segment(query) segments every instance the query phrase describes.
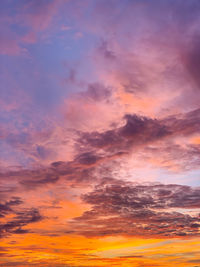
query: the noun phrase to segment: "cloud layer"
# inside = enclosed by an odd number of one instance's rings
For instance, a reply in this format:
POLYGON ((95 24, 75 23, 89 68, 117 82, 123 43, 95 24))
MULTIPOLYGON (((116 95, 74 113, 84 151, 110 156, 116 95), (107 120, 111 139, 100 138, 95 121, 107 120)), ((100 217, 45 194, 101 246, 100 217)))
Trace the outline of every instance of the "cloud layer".
POLYGON ((199 49, 200 39, 200 0, 183 1, 179 0, 158 1, 116 0, 55 0, 25 1, 1 0, 0 5, 0 76, 1 80, 0 99, 0 241, 0 265, 5 266, 134 266, 141 267, 178 265, 188 267, 199 263, 200 191, 199 187, 200 141, 200 81, 199 77, 200 57, 199 49))
POLYGON ((200 189, 187 186, 183 186, 174 184, 165 185, 161 184, 155 184, 143 185, 127 183, 120 181, 107 179, 94 189, 96 190, 82 196, 83 201, 92 206, 91 210, 84 212, 82 216, 75 218, 72 224, 72 229, 74 228, 77 233, 87 236, 122 235, 128 236, 155 237, 162 237, 169 238, 185 236, 195 236, 199 235, 200 219, 199 211, 200 205, 200 189), (195 210, 195 216, 193 213, 195 210))

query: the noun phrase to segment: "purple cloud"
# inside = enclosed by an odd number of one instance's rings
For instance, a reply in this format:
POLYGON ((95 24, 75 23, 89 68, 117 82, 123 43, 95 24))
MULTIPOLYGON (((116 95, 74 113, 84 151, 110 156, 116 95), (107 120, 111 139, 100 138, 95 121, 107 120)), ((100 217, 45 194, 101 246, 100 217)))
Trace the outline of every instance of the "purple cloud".
POLYGON ((71 226, 75 233, 91 237, 95 236, 118 235, 133 236, 148 237, 152 236, 169 238, 185 236, 194 236, 198 235, 200 224, 200 216, 197 211, 200 207, 200 189, 187 186, 172 184, 165 185, 163 184, 153 184, 143 185, 113 180, 106 179, 104 183, 97 185, 93 191, 82 196, 84 202, 91 205, 91 210, 84 212, 81 216, 76 218, 71 222, 71 226), (189 210, 193 210, 197 209, 196 215, 191 215, 189 210))

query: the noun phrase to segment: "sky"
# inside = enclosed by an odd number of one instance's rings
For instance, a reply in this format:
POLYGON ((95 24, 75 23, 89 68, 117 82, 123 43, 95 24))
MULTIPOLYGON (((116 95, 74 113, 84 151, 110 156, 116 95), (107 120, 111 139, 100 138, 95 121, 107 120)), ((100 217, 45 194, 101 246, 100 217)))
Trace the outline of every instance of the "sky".
POLYGON ((0 7, 0 219, 0 266, 83 267, 111 266, 134 267, 163 267, 171 266, 196 267, 200 266, 200 65, 200 0, 47 0, 0 0, 0 7))

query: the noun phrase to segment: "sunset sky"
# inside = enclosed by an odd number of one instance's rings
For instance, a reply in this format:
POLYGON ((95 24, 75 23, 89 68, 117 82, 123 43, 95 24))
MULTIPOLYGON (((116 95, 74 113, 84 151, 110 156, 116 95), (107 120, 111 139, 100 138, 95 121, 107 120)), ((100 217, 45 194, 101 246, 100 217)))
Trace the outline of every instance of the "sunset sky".
POLYGON ((134 267, 200 267, 200 0, 0 0, 0 184, 0 266, 83 267, 111 266, 134 267))

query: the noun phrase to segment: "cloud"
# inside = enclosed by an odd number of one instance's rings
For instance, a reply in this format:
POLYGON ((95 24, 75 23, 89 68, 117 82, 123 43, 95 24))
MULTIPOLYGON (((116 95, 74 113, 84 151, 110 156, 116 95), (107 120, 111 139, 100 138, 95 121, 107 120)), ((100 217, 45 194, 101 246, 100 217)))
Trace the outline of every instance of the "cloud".
POLYGON ((111 96, 112 92, 111 88, 107 88, 101 84, 99 83, 91 83, 87 85, 89 86, 88 87, 86 91, 82 92, 79 93, 81 97, 88 98, 92 100, 97 102, 100 101, 106 100, 108 101, 111 96))
POLYGON ((179 172, 180 171, 182 172, 191 170, 198 170, 200 161, 199 157, 200 149, 199 145, 188 144, 182 143, 178 144, 174 142, 168 142, 166 141, 161 144, 157 145, 156 144, 145 148, 144 149, 140 154, 140 159, 144 158, 149 162, 155 166, 173 171, 179 172))
MULTIPOLYGON (((115 160, 124 158, 128 155, 138 155, 147 162, 153 160, 159 166, 171 169, 175 166, 186 169, 197 168, 199 164, 198 156, 199 152, 199 145, 190 143, 183 145, 177 143, 180 137, 188 138, 199 132, 199 127, 200 113, 199 109, 183 114, 179 114, 161 119, 153 119, 149 117, 140 116, 135 114, 128 114, 116 124, 121 127, 112 127, 112 129, 101 132, 84 132, 78 131, 80 137, 74 144, 74 159, 67 161, 55 161, 48 165, 28 170, 20 168, 15 170, 5 171, 0 174, 1 181, 4 181, 8 177, 12 177, 12 182, 16 181, 17 186, 22 186, 26 188, 33 189, 39 186, 57 183, 61 178, 70 183, 76 185, 91 181, 97 183, 103 178, 100 172, 100 168, 115 164, 115 160), (121 124, 125 121, 124 125, 121 124)), ((29 145, 29 141, 26 141, 27 135, 18 138, 14 135, 9 135, 9 142, 16 146, 21 142, 26 145, 29 145)), ((46 148, 40 145, 37 150, 41 157, 45 157, 48 152, 46 148)))
POLYGON ((30 231, 26 229, 21 228, 31 223, 37 222, 43 219, 42 218, 42 217, 37 209, 31 209, 23 212, 18 212, 15 217, 11 220, 7 222, 0 225, 0 236, 3 237, 9 234, 22 234, 27 233, 30 231))
POLYGON ((173 135, 180 135, 187 136, 196 133, 198 133, 200 129, 199 123, 200 119, 200 110, 199 108, 185 113, 174 115, 175 116, 170 116, 162 120, 162 123, 166 125, 173 135))
POLYGON ((199 91, 200 87, 199 69, 200 67, 200 54, 199 50, 200 40, 200 35, 193 37, 193 40, 189 46, 188 44, 188 47, 184 55, 183 56, 183 63, 190 76, 191 80, 192 79, 197 90, 199 91))
POLYGON ((23 180, 19 183, 27 188, 33 188, 39 186, 45 185, 51 183, 55 183, 59 180, 59 176, 55 174, 48 174, 44 175, 44 178, 43 175, 39 175, 41 173, 38 173, 38 174, 39 178, 35 179, 34 178, 33 176, 32 179, 23 180))
POLYGON ((88 133, 83 133, 79 142, 86 146, 87 145, 98 148, 102 148, 106 150, 114 150, 127 149, 131 147, 157 140, 169 134, 168 129, 157 120, 153 120, 153 119, 136 115, 125 115, 125 125, 119 128, 103 132, 103 133, 94 132, 88 133))
POLYGON ((119 158, 126 154, 135 155, 135 158, 139 156, 141 160, 149 161, 157 163, 161 167, 180 170, 198 168, 199 164, 198 153, 199 155, 199 144, 193 144, 190 140, 193 136, 198 135, 200 128, 200 109, 196 109, 189 112, 168 116, 161 119, 155 119, 145 116, 141 116, 137 114, 127 114, 115 125, 121 125, 105 131, 78 132, 80 137, 77 141, 77 145, 86 151, 89 150, 103 151, 105 156, 106 155, 117 153, 119 158))
POLYGON ((30 208, 26 209, 21 207, 24 203, 19 197, 13 197, 8 201, 0 203, 0 218, 3 218, 1 222, 0 223, 0 238, 6 237, 7 236, 11 234, 22 234, 31 232, 27 229, 22 228, 32 223, 34 223, 42 220, 43 218, 40 213, 36 208, 30 208))
POLYGON ((78 162, 79 164, 88 165, 92 165, 98 162, 98 161, 102 158, 90 152, 85 152, 87 153, 83 153, 79 155, 75 158, 75 162, 78 162))
POLYGON ((71 226, 75 233, 91 237, 96 236, 118 235, 143 237, 170 238, 186 236, 195 236, 199 234, 200 218, 198 211, 200 207, 200 189, 187 186, 172 184, 165 185, 163 184, 154 184, 142 185, 107 179, 101 184, 96 186, 94 191, 83 195, 82 198, 85 203, 92 205, 91 210, 83 212, 82 216, 76 218, 71 222, 71 226), (191 214, 191 210, 195 211, 197 209, 195 215, 191 214))
MULTIPOLYGON (((65 102, 63 106, 63 112, 68 123, 68 127, 80 131, 96 129, 100 130, 108 128, 112 122, 119 118, 119 107, 115 101, 115 97, 113 94, 113 89, 110 87, 103 84, 105 83, 99 82, 77 81, 77 78, 72 77, 75 81, 72 83, 79 88, 79 92, 74 94, 69 98, 65 102), (101 119, 104 118, 104 120, 101 119)), ((68 84, 68 86, 72 86, 68 84)), ((69 81, 66 82, 69 83, 69 81)))
POLYGON ((12 199, 3 203, 0 203, 0 218, 5 216, 6 214, 14 212, 13 211, 13 207, 16 207, 14 206, 19 205, 23 203, 21 199, 18 197, 13 197, 12 199))
POLYGON ((0 47, 0 54, 5 55, 14 56, 18 56, 24 53, 26 56, 27 50, 22 46, 25 44, 32 44, 37 42, 38 40, 39 33, 47 31, 48 28, 51 24, 54 17, 58 10, 59 4, 62 2, 56 0, 50 1, 42 0, 36 3, 36 2, 31 0, 27 4, 23 1, 16 6, 14 3, 10 9, 3 3, 1 3, 2 10, 5 10, 1 17, 1 23, 2 25, 0 34, 1 38, 0 47), (20 28, 24 28, 21 31, 17 29, 13 30, 13 25, 16 25, 20 28))
POLYGON ((21 192, 25 190, 36 190, 39 186, 40 188, 55 184, 62 180, 62 182, 69 185, 73 185, 82 186, 86 183, 91 183, 92 180, 95 184, 97 179, 95 173, 96 169, 99 165, 103 164, 106 160, 114 158, 116 155, 107 156, 98 154, 94 152, 90 151, 90 152, 78 152, 72 161, 57 161, 53 162, 49 165, 30 169, 18 168, 7 170, 0 172, 0 187, 2 194, 13 194, 13 192, 21 192), (6 181, 9 179, 12 179, 12 184, 7 185, 6 181))

